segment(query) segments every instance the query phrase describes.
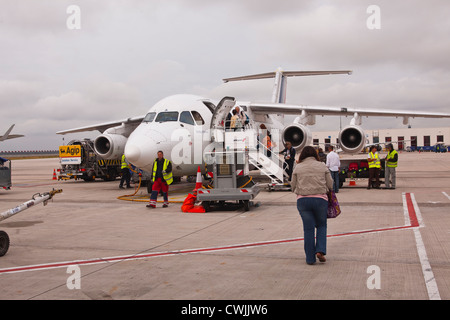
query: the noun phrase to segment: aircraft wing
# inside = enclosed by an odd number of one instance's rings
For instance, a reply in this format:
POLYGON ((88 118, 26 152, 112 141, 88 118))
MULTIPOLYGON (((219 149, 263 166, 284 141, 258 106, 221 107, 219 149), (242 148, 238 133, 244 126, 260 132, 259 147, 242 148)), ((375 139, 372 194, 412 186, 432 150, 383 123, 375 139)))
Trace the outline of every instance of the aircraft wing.
POLYGON ((312 106, 291 105, 279 103, 249 103, 247 106, 254 114, 280 114, 301 115, 303 111, 310 115, 323 115, 346 116, 353 116, 356 114, 361 117, 378 116, 398 117, 413 118, 417 117, 434 118, 450 118, 450 114, 446 113, 438 113, 417 111, 399 110, 375 109, 367 109, 347 107, 312 106))
POLYGON ((136 127, 141 123, 145 116, 139 116, 137 117, 120 120, 102 123, 89 126, 80 127, 67 130, 58 131, 57 134, 61 134, 62 135, 72 133, 84 132, 89 131, 93 131, 97 130, 101 132, 102 133, 106 130, 113 127, 120 126, 118 125, 132 126, 136 127))
POLYGON ((20 135, 14 134, 12 135, 10 134, 15 125, 13 124, 5 133, 4 135, 0 136, 0 141, 5 141, 3 140, 11 139, 15 138, 24 137, 24 135, 20 135))

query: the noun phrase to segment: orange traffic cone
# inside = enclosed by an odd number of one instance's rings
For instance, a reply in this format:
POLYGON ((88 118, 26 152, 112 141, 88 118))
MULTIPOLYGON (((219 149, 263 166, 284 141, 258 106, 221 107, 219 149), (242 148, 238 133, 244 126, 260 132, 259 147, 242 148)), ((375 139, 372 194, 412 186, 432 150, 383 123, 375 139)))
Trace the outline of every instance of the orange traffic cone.
POLYGON ((54 168, 53 176, 52 180, 57 180, 56 173, 55 169, 54 168))
POLYGON ((202 179, 200 166, 198 166, 197 176, 195 189, 194 190, 202 189, 202 179))

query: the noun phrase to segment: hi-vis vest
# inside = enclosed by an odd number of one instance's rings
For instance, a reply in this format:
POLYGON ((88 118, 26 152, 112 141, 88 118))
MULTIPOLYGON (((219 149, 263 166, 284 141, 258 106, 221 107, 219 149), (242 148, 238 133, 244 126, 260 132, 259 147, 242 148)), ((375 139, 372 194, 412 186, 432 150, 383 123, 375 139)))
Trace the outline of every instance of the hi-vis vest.
MULTIPOLYGON (((168 173, 165 173, 163 172, 163 177, 167 184, 170 185, 173 181, 173 177, 172 172, 168 173)), ((153 183, 156 179, 157 163, 157 158, 154 162, 153 169, 152 179, 153 183)), ((164 172, 166 170, 169 164, 169 160, 165 159, 164 158, 163 170, 164 172)))
POLYGON ((375 159, 373 160, 375 161, 369 162, 369 168, 381 168, 381 164, 378 153, 372 154, 374 153, 370 152, 369 155, 371 159, 375 159))
POLYGON ((129 168, 129 166, 125 159, 125 155, 122 155, 121 165, 121 169, 129 168))
POLYGON ((391 167, 393 168, 397 167, 398 163, 397 161, 391 161, 397 153, 397 151, 395 150, 390 151, 392 152, 388 152, 388 155, 386 159, 387 162, 386 163, 387 167, 391 167))

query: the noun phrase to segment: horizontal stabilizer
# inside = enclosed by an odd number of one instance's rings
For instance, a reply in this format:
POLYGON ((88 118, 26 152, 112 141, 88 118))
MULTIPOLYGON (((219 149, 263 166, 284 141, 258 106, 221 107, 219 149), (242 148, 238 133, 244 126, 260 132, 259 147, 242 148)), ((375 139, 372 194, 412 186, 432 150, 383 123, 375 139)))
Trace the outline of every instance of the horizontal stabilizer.
MULTIPOLYGON (((282 71, 282 75, 287 77, 298 76, 305 76, 324 75, 342 74, 346 74, 350 75, 353 72, 349 70, 342 70, 340 71, 282 71)), ((267 73, 264 73, 252 75, 235 77, 227 78, 223 79, 224 82, 247 80, 261 79, 270 78, 275 78, 277 72, 271 72, 267 73)))
POLYGON ((261 79, 271 78, 275 78, 275 81, 272 94, 272 102, 277 103, 285 103, 286 100, 287 77, 302 76, 329 75, 340 74, 352 74, 352 71, 348 70, 332 71, 283 71, 280 67, 274 72, 264 73, 252 75, 242 76, 222 79, 226 83, 232 81, 248 80, 261 79))

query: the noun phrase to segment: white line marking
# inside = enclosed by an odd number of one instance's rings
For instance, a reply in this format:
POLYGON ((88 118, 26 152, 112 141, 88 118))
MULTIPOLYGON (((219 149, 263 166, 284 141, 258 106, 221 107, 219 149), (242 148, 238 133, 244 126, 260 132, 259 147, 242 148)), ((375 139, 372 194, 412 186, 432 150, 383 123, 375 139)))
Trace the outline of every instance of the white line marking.
POLYGON ((419 222, 419 227, 425 227, 421 213, 421 212, 415 199, 414 193, 410 193, 411 201, 414 207, 415 214, 417 218, 418 224, 419 222))
POLYGON ((448 198, 450 201, 450 197, 446 192, 442 192, 442 194, 448 198))
POLYGON ((422 268, 422 270, 428 294, 430 300, 441 300, 439 292, 435 278, 428 259, 424 243, 420 232, 420 228, 424 226, 421 213, 415 200, 414 194, 411 194, 411 200, 420 226, 413 229, 415 237, 417 250, 422 268))

